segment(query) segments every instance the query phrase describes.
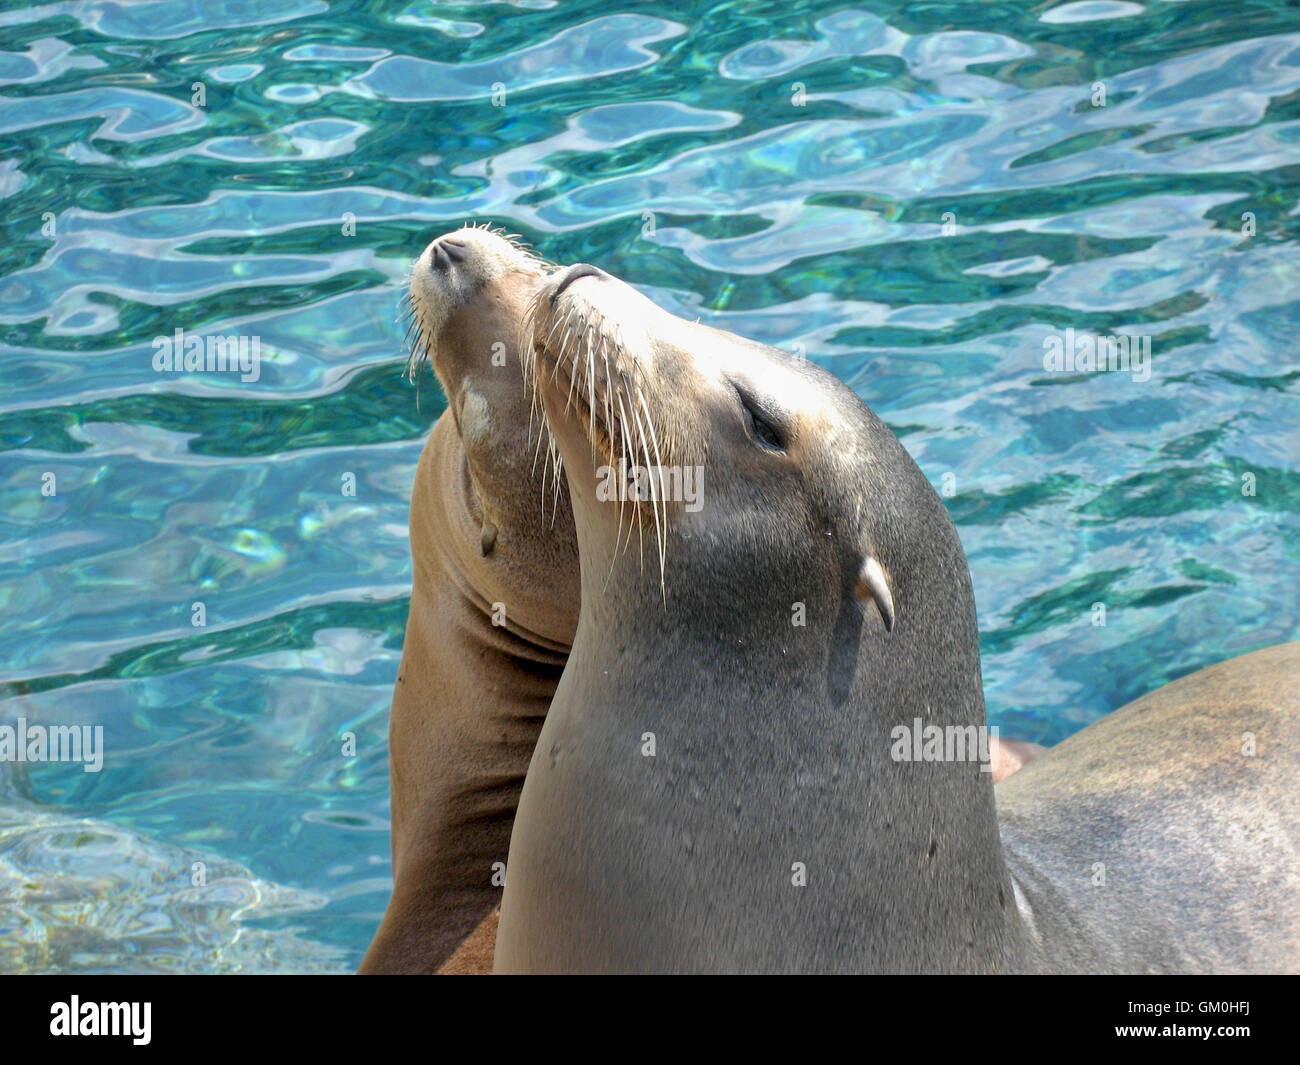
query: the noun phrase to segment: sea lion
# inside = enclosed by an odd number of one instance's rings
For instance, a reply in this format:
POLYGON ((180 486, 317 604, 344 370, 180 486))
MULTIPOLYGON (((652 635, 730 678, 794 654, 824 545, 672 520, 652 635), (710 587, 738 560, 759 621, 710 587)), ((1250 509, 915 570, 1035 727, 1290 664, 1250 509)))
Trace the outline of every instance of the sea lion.
MULTIPOLYGON (((521 320, 551 266, 494 230, 469 226, 432 241, 413 264, 408 289, 417 362, 429 357, 449 402, 422 451, 412 495, 410 533, 414 575, 411 605, 389 726, 394 893, 360 971, 485 974, 491 972, 500 877, 493 878, 493 863, 505 861, 515 805, 535 741, 577 628, 580 595, 577 545, 566 487, 537 455, 546 438, 524 381, 517 351, 521 320), (495 603, 506 606, 504 627, 489 624, 495 603)), ((993 748, 994 779, 1013 773, 1042 747, 1005 740, 1000 753, 993 748)))
MULTIPOLYGON (((486 953, 476 937, 466 944, 469 968, 486 968, 500 887, 499 864, 505 862, 513 815, 529 758, 576 629, 579 602, 578 563, 567 492, 542 497, 543 467, 536 459, 538 427, 529 425, 530 408, 515 347, 524 311, 550 266, 499 232, 469 226, 434 240, 413 264, 409 290, 416 355, 413 371, 429 356, 449 402, 420 453, 409 514, 414 587, 391 714, 390 755, 394 891, 381 924, 363 960, 361 972, 429 972, 439 968, 482 920, 489 940, 486 953)), ((451 967, 463 971, 465 957, 451 967)))
POLYGON ((531 761, 515 821, 496 946, 496 972, 1126 972, 1296 969, 1300 909, 1299 703, 1293 682, 1300 644, 1276 648, 1179 681, 1049 751, 998 789, 1009 791, 1001 821, 990 772, 929 737, 977 737, 985 723, 975 608, 965 556, 946 508, 892 432, 834 376, 785 352, 670 315, 618 279, 584 263, 553 274, 535 295, 524 364, 563 462, 577 530, 582 582, 578 632, 531 761), (1250 759, 1240 751, 1244 732, 1269 737, 1250 759), (1097 862, 1106 863, 1110 879, 1094 888, 1097 862))

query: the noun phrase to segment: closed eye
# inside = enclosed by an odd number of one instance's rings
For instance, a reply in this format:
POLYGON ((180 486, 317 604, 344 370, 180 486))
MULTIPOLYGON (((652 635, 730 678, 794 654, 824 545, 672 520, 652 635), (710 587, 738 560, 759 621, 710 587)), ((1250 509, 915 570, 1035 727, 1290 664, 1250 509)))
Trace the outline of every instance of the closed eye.
POLYGON ((782 452, 786 450, 786 435, 782 429, 778 427, 776 420, 769 415, 755 402, 737 388, 737 394, 749 434, 756 445, 769 451, 782 452))

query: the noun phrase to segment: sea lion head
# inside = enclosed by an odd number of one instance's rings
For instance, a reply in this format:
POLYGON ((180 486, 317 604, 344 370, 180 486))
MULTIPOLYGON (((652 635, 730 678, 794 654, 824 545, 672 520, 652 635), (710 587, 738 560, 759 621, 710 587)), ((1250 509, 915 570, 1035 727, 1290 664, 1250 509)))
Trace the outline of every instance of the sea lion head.
POLYGON ((416 381, 426 361, 431 363, 477 475, 486 478, 509 467, 500 444, 501 435, 514 429, 513 414, 521 401, 516 343, 521 318, 548 273, 549 265, 505 233, 485 227, 467 226, 434 239, 412 264, 407 293, 412 354, 407 369, 416 381), (486 450, 494 452, 492 463, 475 461, 486 450))
POLYGON ((903 648, 922 632, 930 644, 955 643, 978 662, 973 602, 965 559, 946 509, 892 431, 845 384, 820 367, 785 351, 674 316, 617 278, 585 263, 555 272, 538 290, 527 318, 524 366, 567 472, 584 558, 598 556, 610 572, 621 572, 619 557, 646 549, 659 595, 666 605, 706 592, 718 601, 713 613, 724 630, 752 638, 759 619, 787 629, 795 601, 824 620, 844 656, 855 658, 858 631, 903 648), (611 497, 610 487, 636 478, 622 470, 637 466, 661 470, 611 497), (743 610, 729 616, 725 602, 743 603, 743 610))
POLYGON ((412 531, 416 536, 420 507, 439 508, 438 524, 431 526, 430 547, 453 557, 449 567, 466 582, 465 590, 481 605, 504 604, 509 622, 551 643, 567 645, 576 626, 579 596, 576 548, 567 494, 546 491, 544 430, 530 423, 532 402, 522 383, 518 347, 521 323, 552 267, 509 234, 483 226, 466 226, 434 239, 413 263, 407 293, 412 351, 408 369, 416 381, 425 363, 430 362, 446 396, 451 426, 435 428, 435 434, 453 427, 456 438, 439 455, 450 468, 425 478, 438 484, 423 493, 419 474, 413 498, 412 531))

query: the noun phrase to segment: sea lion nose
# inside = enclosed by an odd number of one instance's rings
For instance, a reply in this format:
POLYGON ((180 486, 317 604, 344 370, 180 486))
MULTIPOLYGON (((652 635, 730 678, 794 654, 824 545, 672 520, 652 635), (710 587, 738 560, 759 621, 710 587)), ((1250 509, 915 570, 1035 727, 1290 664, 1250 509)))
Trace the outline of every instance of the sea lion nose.
POLYGON ((432 269, 439 271, 448 271, 456 264, 464 261, 467 255, 467 246, 462 242, 450 237, 441 237, 434 241, 430 248, 429 258, 432 269))

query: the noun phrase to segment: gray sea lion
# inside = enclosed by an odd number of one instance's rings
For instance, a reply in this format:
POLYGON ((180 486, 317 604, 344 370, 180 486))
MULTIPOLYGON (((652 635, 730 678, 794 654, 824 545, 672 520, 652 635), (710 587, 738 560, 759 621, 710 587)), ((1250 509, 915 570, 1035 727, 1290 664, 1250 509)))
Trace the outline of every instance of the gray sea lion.
POLYGON ((669 315, 617 279, 582 263, 551 276, 535 297, 524 361, 566 471, 580 549, 582 609, 572 651, 530 764, 515 823, 496 947, 497 972, 1126 972, 1296 969, 1300 905, 1300 703, 1293 685, 1300 644, 1274 648, 1187 678, 1085 730, 999 787, 1000 820, 990 772, 951 746, 952 736, 976 738, 985 724, 974 602, 964 552, 942 502, 896 438, 837 378, 778 350, 669 315), (1248 731, 1269 740, 1248 757, 1241 746, 1248 731))
MULTIPOLYGON (((535 461, 537 439, 515 347, 524 310, 546 275, 547 265, 498 232, 468 227, 434 240, 412 266, 410 293, 417 352, 429 355, 449 402, 420 454, 409 513, 414 587, 391 714, 390 757, 394 891, 381 925, 363 960, 361 972, 432 972, 483 922, 489 945, 501 883, 492 866, 505 862, 514 810, 534 743, 567 656, 579 609, 578 563, 567 492, 541 499, 542 466, 535 461)), ((484 957, 479 936, 465 945, 472 959, 484 957)))

